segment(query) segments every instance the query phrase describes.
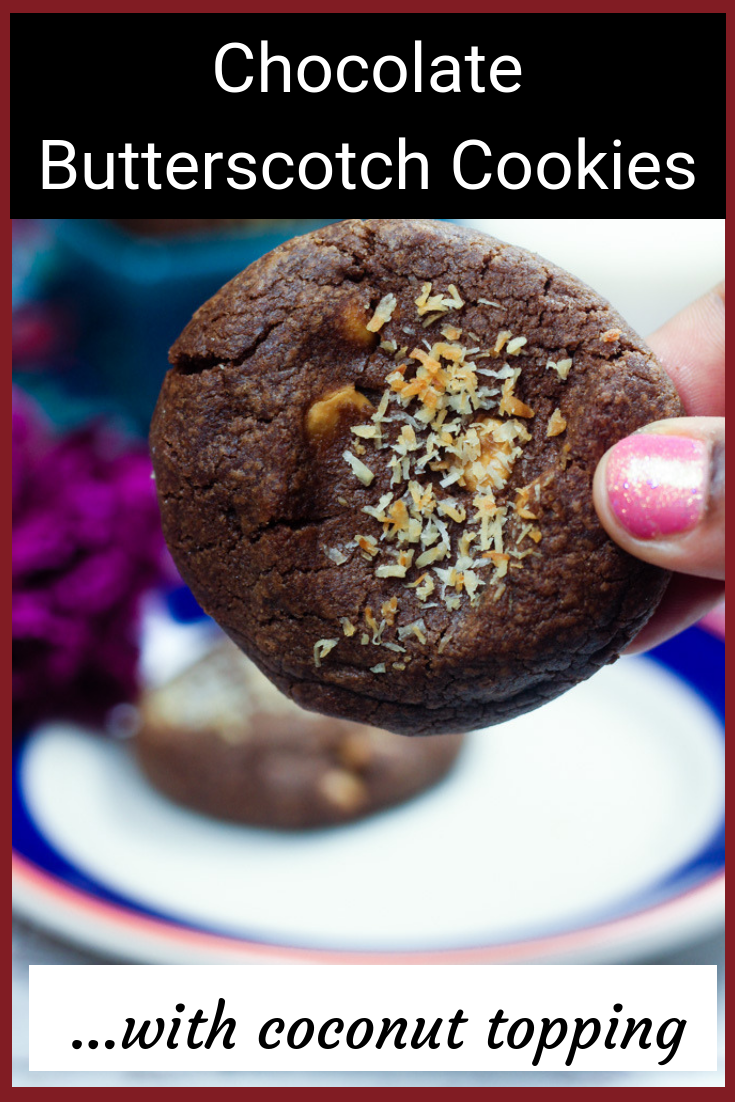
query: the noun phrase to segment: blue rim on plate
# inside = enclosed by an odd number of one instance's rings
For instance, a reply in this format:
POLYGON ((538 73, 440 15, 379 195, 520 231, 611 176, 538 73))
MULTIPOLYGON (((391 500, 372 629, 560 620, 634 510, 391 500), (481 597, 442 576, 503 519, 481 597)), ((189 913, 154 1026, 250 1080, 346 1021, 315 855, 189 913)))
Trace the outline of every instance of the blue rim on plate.
MULTIPOLYGON (((290 959, 313 959, 339 961, 381 960, 404 961, 410 960, 461 961, 535 958, 609 937, 612 927, 627 926, 670 905, 720 887, 724 872, 724 818, 699 850, 635 900, 628 900, 625 910, 608 920, 576 930, 464 949, 411 952, 327 951, 274 944, 260 937, 250 939, 230 931, 180 920, 177 916, 142 905, 133 898, 113 890, 69 861, 40 830, 25 800, 21 776, 25 748, 22 742, 13 756, 13 835, 14 881, 20 901, 32 897, 35 905, 19 907, 43 922, 43 907, 68 909, 70 921, 61 924, 69 936, 74 937, 73 923, 110 922, 120 934, 134 934, 139 940, 152 937, 154 946, 162 937, 186 952, 213 953, 248 959, 251 954, 270 960, 274 954, 290 959)), ((648 655, 687 684, 717 715, 724 741, 724 641, 696 626, 654 649, 648 655)), ((148 957, 156 952, 148 947, 148 957)))

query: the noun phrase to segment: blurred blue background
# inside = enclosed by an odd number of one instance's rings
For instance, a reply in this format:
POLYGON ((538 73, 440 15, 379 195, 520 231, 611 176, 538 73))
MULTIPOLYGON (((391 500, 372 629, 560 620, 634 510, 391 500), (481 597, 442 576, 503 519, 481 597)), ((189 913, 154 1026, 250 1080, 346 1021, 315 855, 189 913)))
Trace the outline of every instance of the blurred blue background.
POLYGON ((66 424, 99 410, 124 417, 129 426, 145 434, 167 364, 167 351, 195 310, 235 274, 285 239, 328 223, 330 219, 220 220, 225 225, 198 225, 211 220, 124 220, 66 219, 58 220, 15 220, 13 230, 14 365, 25 387, 35 393, 55 419, 66 424))
POLYGON ((100 725, 113 705, 134 699, 137 693, 142 600, 151 589, 165 593, 171 616, 180 621, 193 621, 204 615, 179 579, 163 543, 146 440, 148 425, 167 364, 167 351, 193 312, 232 276, 285 239, 330 221, 317 219, 121 220, 66 219, 13 221, 13 717, 16 736, 45 718, 66 717, 100 725))

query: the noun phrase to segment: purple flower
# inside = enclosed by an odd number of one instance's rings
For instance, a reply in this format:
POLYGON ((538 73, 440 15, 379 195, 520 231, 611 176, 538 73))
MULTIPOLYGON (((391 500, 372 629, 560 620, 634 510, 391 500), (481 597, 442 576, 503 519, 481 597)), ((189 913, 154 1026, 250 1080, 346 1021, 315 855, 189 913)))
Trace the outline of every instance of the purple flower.
POLYGON ((162 579, 165 569, 165 553, 149 457, 141 444, 132 444, 102 422, 56 438, 25 396, 13 393, 13 729, 53 717, 67 717, 98 724, 112 705, 132 699, 136 693, 140 596, 162 579))

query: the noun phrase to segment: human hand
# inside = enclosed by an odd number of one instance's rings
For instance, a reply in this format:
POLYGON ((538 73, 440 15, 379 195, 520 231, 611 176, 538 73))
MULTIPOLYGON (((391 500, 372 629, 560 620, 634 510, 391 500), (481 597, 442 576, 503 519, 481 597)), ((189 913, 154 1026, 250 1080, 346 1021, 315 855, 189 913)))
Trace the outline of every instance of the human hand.
POLYGON ((658 610, 629 647, 627 654, 649 649, 697 621, 724 597, 724 488, 725 282, 668 321, 648 342, 674 382, 688 416, 657 422, 622 440, 604 455, 596 470, 593 493, 598 516, 610 536, 630 554, 675 572, 658 610))

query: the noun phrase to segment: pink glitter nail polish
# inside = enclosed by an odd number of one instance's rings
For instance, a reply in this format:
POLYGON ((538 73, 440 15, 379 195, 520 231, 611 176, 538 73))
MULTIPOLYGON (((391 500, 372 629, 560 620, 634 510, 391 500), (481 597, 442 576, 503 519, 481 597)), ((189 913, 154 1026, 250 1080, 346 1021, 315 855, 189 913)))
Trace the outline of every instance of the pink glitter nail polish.
POLYGON ((709 462, 707 445, 697 439, 656 433, 639 433, 621 440, 611 451, 606 467, 606 486, 610 505, 617 519, 630 534, 639 539, 650 539, 684 532, 695 527, 704 512, 707 495, 709 462))

